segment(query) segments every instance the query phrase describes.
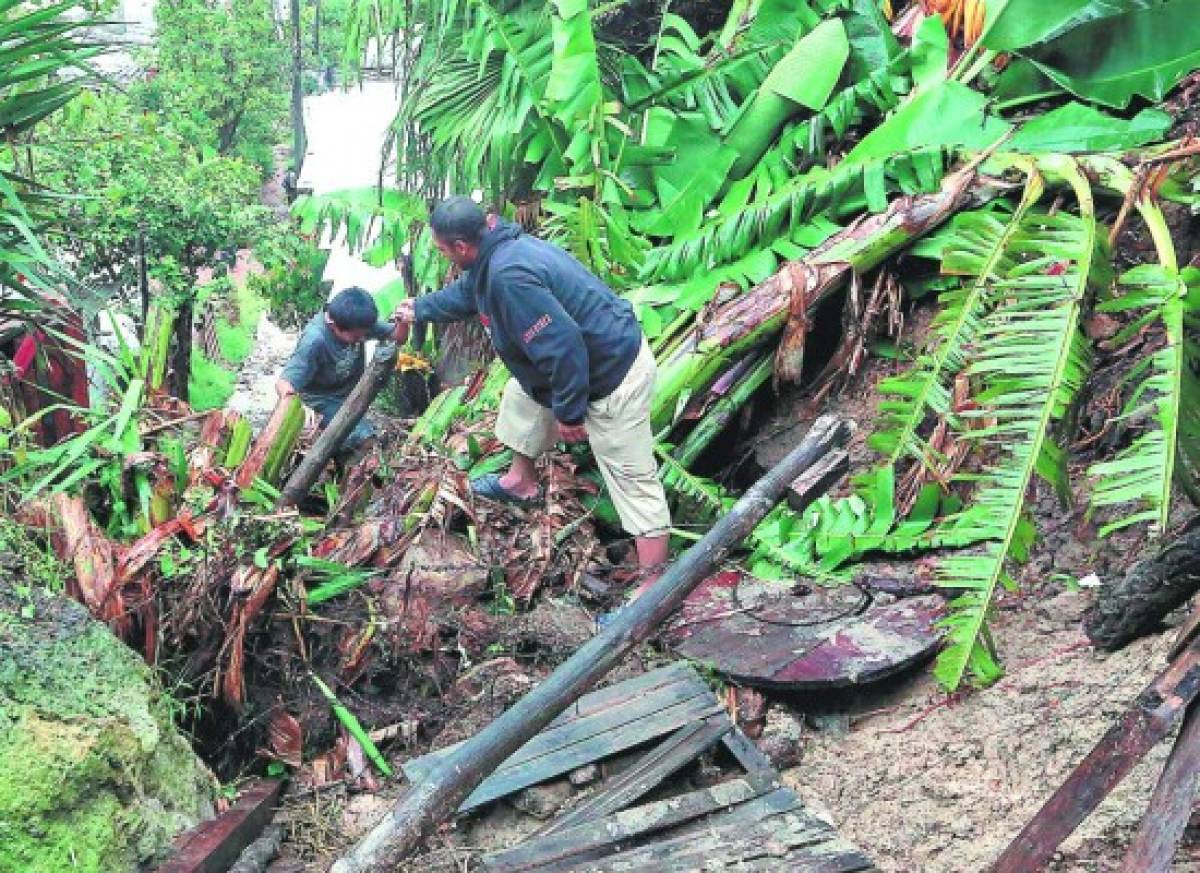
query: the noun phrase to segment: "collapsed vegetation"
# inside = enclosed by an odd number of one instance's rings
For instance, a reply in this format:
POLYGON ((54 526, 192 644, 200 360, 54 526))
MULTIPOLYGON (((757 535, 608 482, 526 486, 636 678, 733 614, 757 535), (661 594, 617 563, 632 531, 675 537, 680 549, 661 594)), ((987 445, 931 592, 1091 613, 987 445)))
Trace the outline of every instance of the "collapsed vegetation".
MULTIPOLYGON (((407 276, 376 295, 385 312, 405 295, 438 286, 446 273, 423 222, 429 197, 479 188, 493 207, 564 247, 634 302, 661 367, 653 415, 681 544, 730 505, 737 480, 708 474, 772 393, 794 385, 812 405, 832 404, 872 356, 892 362, 851 481, 802 512, 779 506, 748 540, 743 565, 760 578, 846 584, 882 560, 947 594, 946 643, 934 671, 945 690, 996 681, 1002 670, 987 629, 993 601, 1035 544, 1030 495, 1049 487, 1065 504, 1083 494, 1101 537, 1135 525, 1165 537, 1194 493, 1197 453, 1195 330, 1200 274, 1189 262, 1198 147, 1191 138, 1200 52, 1184 0, 1156 4, 920 3, 892 9, 871 0, 774 0, 732 4, 713 32, 696 32, 702 14, 654 13, 654 28, 621 28, 610 8, 564 3, 395 4, 382 0, 351 7, 349 56, 392 42, 402 100, 391 146, 402 188, 301 198, 294 211, 304 235, 341 230, 369 262, 400 262, 407 276)), ((277 488, 309 439, 298 407, 281 408, 261 435, 222 409, 199 416, 181 400, 179 346, 192 342, 197 264, 185 264, 175 305, 163 294, 146 309, 141 353, 82 351, 109 389, 78 437, 39 449, 21 424, 5 438, 5 500, 76 572, 67 589, 163 672, 208 760, 228 779, 261 755, 298 769, 311 784, 372 779, 362 759, 375 749, 366 730, 394 726, 403 740, 441 730, 455 710, 459 674, 522 650, 508 620, 546 592, 577 591, 620 576, 626 557, 585 456, 548 459, 547 502, 528 513, 473 502, 465 478, 505 464, 489 425, 506 374, 496 364, 440 394, 421 417, 349 471, 331 471, 298 511, 276 509, 277 488)), ((30 229, 29 206, 4 212, 0 278, 32 308, 63 273, 30 229)), ((183 250, 206 256, 253 224, 244 216, 183 250)), ((16 165, 2 182, 36 209, 16 165)), ((432 357, 455 349, 444 333, 415 350, 432 357)), ((48 90, 39 122, 71 95, 48 90)), ((128 248, 133 229, 111 231, 128 248)))

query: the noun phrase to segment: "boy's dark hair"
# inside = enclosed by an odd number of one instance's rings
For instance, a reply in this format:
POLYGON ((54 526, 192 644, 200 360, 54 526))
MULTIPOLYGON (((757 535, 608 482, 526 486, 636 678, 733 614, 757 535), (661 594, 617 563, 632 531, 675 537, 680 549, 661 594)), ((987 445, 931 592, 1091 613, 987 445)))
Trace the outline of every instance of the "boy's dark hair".
POLYGON ((475 245, 479 244, 486 229, 486 217, 481 207, 469 198, 464 196, 454 196, 444 200, 435 207, 430 218, 430 226, 434 234, 444 242, 450 243, 459 240, 475 245))
POLYGON ((344 330, 363 330, 372 328, 378 322, 378 308, 370 294, 360 287, 352 286, 343 290, 331 299, 325 308, 329 316, 338 327, 344 330))

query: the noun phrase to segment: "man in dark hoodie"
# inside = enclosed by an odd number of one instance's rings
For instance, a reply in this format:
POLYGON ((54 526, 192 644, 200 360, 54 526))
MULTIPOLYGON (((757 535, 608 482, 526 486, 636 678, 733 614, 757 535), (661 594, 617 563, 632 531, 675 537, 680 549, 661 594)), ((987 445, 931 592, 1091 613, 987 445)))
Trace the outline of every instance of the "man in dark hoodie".
POLYGON ((402 321, 451 322, 477 315, 512 377, 505 389, 496 424, 496 437, 515 452, 513 462, 506 474, 492 474, 472 480, 472 489, 481 496, 513 503, 526 503, 541 494, 534 460, 560 440, 571 443, 588 440, 623 526, 634 538, 645 582, 651 580, 668 558, 669 512, 654 456, 649 414, 656 372, 654 359, 632 308, 561 248, 523 233, 514 224, 488 220, 478 205, 466 197, 451 197, 435 207, 430 225, 437 248, 464 273, 444 289, 402 303, 396 314, 402 321))
MULTIPOLYGON (((292 394, 299 393, 304 404, 319 414, 321 427, 325 427, 341 407, 365 371, 364 341, 370 339, 403 341, 408 329, 401 324, 379 321, 377 305, 369 293, 358 287, 349 287, 338 293, 306 326, 296 347, 276 382, 276 391, 281 401, 292 394)), ((351 452, 373 436, 373 426, 364 418, 346 438, 340 448, 342 452, 351 452)))

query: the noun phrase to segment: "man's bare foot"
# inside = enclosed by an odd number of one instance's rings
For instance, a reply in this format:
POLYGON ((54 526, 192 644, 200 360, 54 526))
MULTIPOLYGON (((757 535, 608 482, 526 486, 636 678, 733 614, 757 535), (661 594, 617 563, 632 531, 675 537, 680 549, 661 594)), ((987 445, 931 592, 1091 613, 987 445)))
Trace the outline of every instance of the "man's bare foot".
POLYGON ((504 490, 516 497, 523 499, 529 499, 537 496, 540 490, 536 480, 528 480, 510 471, 501 476, 499 481, 504 490))
POLYGON ((661 564, 660 566, 643 569, 639 575, 640 580, 637 586, 627 597, 627 602, 632 602, 636 600, 646 592, 661 576, 665 568, 661 564))

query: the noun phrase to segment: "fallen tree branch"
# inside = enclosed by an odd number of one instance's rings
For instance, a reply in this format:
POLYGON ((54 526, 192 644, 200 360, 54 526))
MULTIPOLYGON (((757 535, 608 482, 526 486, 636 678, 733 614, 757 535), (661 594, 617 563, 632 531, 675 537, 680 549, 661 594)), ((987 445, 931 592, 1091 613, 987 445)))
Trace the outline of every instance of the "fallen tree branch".
POLYGON ((374 357, 357 384, 342 406, 321 433, 314 444, 283 487, 277 508, 296 505, 306 496, 324 468, 344 439, 358 424, 393 372, 398 350, 393 343, 382 343, 377 347, 374 357))
POLYGON ((464 798, 490 773, 623 659, 626 653, 650 635, 731 550, 737 546, 775 504, 792 481, 848 438, 850 426, 829 416, 816 421, 800 445, 754 485, 706 535, 665 572, 654 585, 517 704, 437 764, 428 778, 413 786, 371 832, 331 868, 331 873, 354 873, 385 870, 414 851, 437 824, 452 815, 464 798))

